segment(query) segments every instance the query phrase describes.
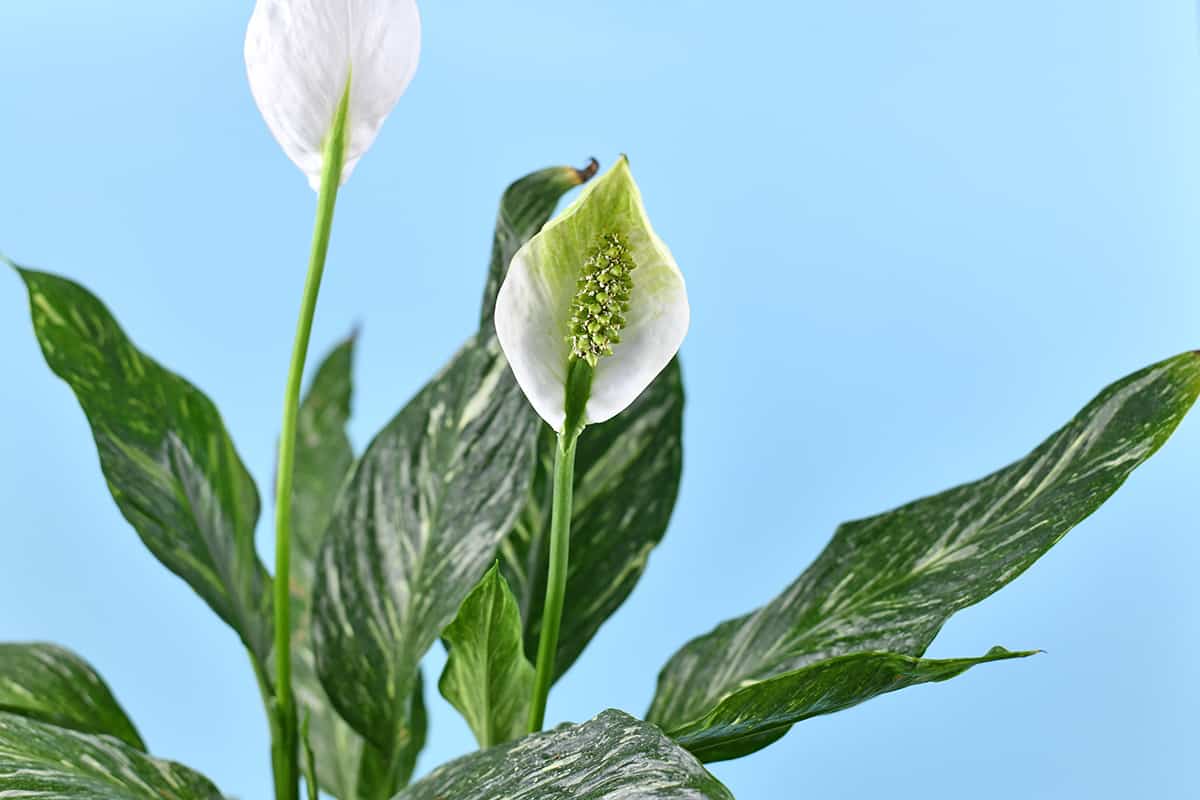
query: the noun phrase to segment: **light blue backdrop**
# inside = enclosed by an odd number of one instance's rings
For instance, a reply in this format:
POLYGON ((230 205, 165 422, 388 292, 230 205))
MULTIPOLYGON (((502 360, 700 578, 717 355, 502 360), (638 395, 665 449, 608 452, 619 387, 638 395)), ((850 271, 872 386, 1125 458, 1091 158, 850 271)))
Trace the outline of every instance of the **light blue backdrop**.
MULTIPOLYGON (((1023 454, 1113 379, 1200 343, 1200 79, 1192 4, 1104 0, 773 2, 425 2, 424 58, 415 83, 343 194, 314 340, 318 352, 362 321, 353 439, 361 447, 466 337, 474 322, 498 195, 507 182, 537 167, 629 153, 657 226, 687 274, 694 318, 684 350, 688 395, 685 483, 670 531, 638 589, 552 696, 549 719, 584 719, 608 705, 643 712, 660 666, 683 641, 766 600, 801 572, 838 524, 978 476, 1023 454)), ((315 197, 266 132, 247 91, 240 54, 250 0, 0 2, 0 247, 17 260, 78 278, 103 296, 141 346, 197 383, 217 401, 253 473, 267 481, 315 197)), ((1200 423, 1195 414, 1109 504, 1007 590, 954 618, 930 651, 937 656, 977 655, 995 644, 1048 651, 805 723, 764 753, 714 768, 741 800, 815 797, 1194 798, 1197 777, 1200 423)), ((237 797, 268 797, 267 737, 253 680, 235 636, 145 551, 107 496, 81 411, 40 359, 17 279, 0 274, 0 640, 53 639, 82 652, 102 670, 156 752, 196 766, 237 797)), ((472 747, 468 729, 438 697, 422 771, 472 747)))

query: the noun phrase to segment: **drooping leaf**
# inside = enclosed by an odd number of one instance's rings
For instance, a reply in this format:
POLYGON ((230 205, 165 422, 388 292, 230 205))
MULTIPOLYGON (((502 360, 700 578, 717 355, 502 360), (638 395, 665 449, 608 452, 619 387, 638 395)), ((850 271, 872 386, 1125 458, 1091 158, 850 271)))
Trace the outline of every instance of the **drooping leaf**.
POLYGON ((0 713, 0 798, 58 800, 223 800, 221 793, 203 776, 176 763, 153 758, 109 736, 87 734, 7 713, 0 713))
POLYGON ((463 602, 454 621, 444 631, 443 638, 448 650, 448 659, 439 683, 440 692, 467 720, 481 748, 486 748, 518 738, 527 731, 528 708, 533 689, 534 668, 524 654, 520 613, 509 586, 500 573, 498 566, 493 566, 463 602))
POLYGON ((704 717, 671 732, 671 737, 703 761, 710 762, 736 758, 758 750, 786 733, 793 723, 815 716, 845 709, 878 695, 920 684, 948 680, 979 664, 1034 655, 1033 651, 1011 652, 997 646, 979 658, 925 659, 885 652, 859 652, 827 659, 752 684, 725 697, 704 717))
POLYGON ((564 726, 460 758, 444 765, 397 796, 395 800, 598 800, 730 800, 733 795, 692 756, 652 726, 618 711, 608 710, 585 724, 564 726))
POLYGON ((103 304, 86 289, 59 276, 19 269, 28 289, 35 333, 50 368, 72 388, 90 424, 107 484, 120 510, 155 556, 184 580, 238 633, 259 662, 265 664, 271 643, 270 580, 254 549, 254 531, 259 512, 259 496, 212 402, 190 383, 159 365, 132 344, 103 304))
POLYGON ((114 736, 134 748, 144 750, 145 746, 136 729, 97 672, 83 659, 62 647, 44 643, 0 643, 0 711, 23 716, 82 732, 114 736))
POLYGON ((321 787, 335 797, 350 800, 358 798, 358 780, 363 744, 361 738, 335 711, 318 679, 311 639, 311 600, 315 563, 321 543, 328 528, 337 494, 353 466, 354 453, 345 428, 351 412, 353 354, 356 336, 351 336, 339 344, 320 364, 302 401, 297 420, 297 441, 292 501, 292 568, 291 572, 293 687, 301 715, 308 719, 307 745, 312 748, 321 787))
POLYGON ((526 496, 531 473, 533 418, 492 337, 470 339, 441 374, 425 387, 376 437, 342 489, 320 557, 314 597, 314 635, 318 670, 325 688, 339 713, 395 766, 404 741, 409 738, 407 716, 419 662, 487 568, 501 537, 509 530, 526 496))
POLYGON ((524 176, 510 185, 502 196, 496 222, 491 259, 481 310, 480 327, 489 333, 495 329, 493 321, 496 297, 513 256, 521 246, 540 230, 552 215, 561 197, 571 189, 589 181, 598 169, 598 163, 593 159, 582 170, 564 166, 546 168, 524 176))
MULTIPOLYGON (((987 597, 1024 571, 1073 527, 1097 509, 1168 438, 1200 393, 1200 353, 1187 353, 1145 368, 1106 389, 1072 420, 1023 459, 987 477, 870 518, 842 525, 818 559, 781 595, 751 614, 729 621, 688 644, 664 667, 648 718, 711 760, 743 755, 779 737, 793 721, 858 703, 879 693, 879 680, 862 680, 864 664, 922 654, 950 615, 987 597), (825 687, 836 687, 837 702, 830 703, 825 687)), ((928 674, 926 666, 910 665, 907 672, 889 663, 884 669, 903 675, 928 674)))
MULTIPOLYGON (((569 565, 565 606, 556 659, 556 678, 565 673, 611 614, 626 600, 644 571, 651 551, 663 538, 674 507, 682 470, 682 415, 684 399, 679 361, 675 359, 630 407, 609 422, 585 428, 577 447, 569 565)), ((525 653, 535 660, 545 595, 549 540, 551 475, 556 440, 547 425, 542 428, 530 497, 514 529, 501 545, 502 568, 518 599, 525 628, 525 653)))

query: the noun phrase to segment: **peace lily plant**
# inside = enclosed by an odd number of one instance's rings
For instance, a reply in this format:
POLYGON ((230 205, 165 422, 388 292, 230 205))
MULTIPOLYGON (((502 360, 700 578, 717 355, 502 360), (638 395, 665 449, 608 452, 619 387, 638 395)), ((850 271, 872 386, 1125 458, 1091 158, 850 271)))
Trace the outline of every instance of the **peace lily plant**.
MULTIPOLYGON (((105 480, 119 509, 154 555, 188 584, 241 638, 262 692, 272 742, 271 759, 276 800, 327 795, 345 800, 485 800, 523 798, 722 800, 733 796, 704 766, 772 746, 796 723, 916 684, 950 679, 981 663, 1031 655, 999 648, 971 658, 927 659, 924 652, 948 617, 1005 586, 1097 508, 1166 441, 1200 393, 1200 352, 1171 357, 1114 383, 1025 457, 982 479, 840 527, 814 563, 769 603, 687 642, 662 669, 652 706, 640 716, 614 710, 543 732, 547 693, 639 582, 648 554, 666 532, 681 475, 683 388, 677 353, 689 326, 689 306, 682 272, 653 228, 625 157, 596 179, 597 166, 544 168, 511 184, 502 196, 478 328, 443 369, 356 455, 348 439, 354 338, 337 343, 300 390, 338 192, 411 80, 418 60, 421 22, 412 0, 260 0, 250 21, 245 50, 250 87, 270 131, 318 192, 315 232, 285 393, 275 498, 275 569, 269 574, 254 549, 260 497, 214 404, 201 391, 136 348, 98 298, 67 279, 13 265, 27 287, 34 330, 49 367, 72 388, 90 423, 105 480), (423 657, 439 638, 449 652, 437 689, 467 720, 481 748, 410 783, 428 732, 423 657), (578 199, 552 220, 559 199, 584 183, 578 199)), ((0 797, 218 800, 225 795, 191 768, 155 758, 102 679, 81 657, 52 644, 0 644, 0 797)))

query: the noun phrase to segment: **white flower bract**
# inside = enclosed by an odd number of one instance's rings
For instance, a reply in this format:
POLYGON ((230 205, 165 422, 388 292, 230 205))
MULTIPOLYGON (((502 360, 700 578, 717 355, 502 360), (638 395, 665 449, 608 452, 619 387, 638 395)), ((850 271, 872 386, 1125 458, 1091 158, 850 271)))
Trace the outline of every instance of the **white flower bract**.
POLYGON ((690 314, 684 279, 668 248, 652 229, 626 159, 622 158, 604 175, 585 188, 580 197, 521 248, 513 258, 496 300, 495 325, 499 341, 517 380, 536 412, 557 431, 562 431, 565 419, 565 387, 571 352, 571 308, 578 291, 580 274, 603 236, 622 236, 633 262, 632 287, 618 341, 610 354, 597 358, 584 423, 600 423, 616 415, 631 404, 676 354, 687 332, 690 314))
POLYGON ((414 0, 258 0, 246 32, 245 57, 251 92, 269 128, 288 157, 306 174, 314 190, 319 186, 325 145, 339 104, 348 86, 349 96, 343 183, 374 141, 384 121, 410 83, 418 63, 421 37, 419 12, 414 0))

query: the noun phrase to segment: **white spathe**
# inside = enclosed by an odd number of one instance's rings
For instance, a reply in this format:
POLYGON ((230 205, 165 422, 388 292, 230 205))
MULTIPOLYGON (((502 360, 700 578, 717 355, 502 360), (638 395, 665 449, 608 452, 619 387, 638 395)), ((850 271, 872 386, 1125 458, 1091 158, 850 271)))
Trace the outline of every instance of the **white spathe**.
POLYGON ((603 423, 629 406, 675 356, 688 330, 690 313, 684 279, 670 251, 653 230, 624 156, 604 175, 585 188, 580 197, 521 248, 513 258, 496 300, 495 325, 499 341, 517 380, 536 412, 560 433, 565 422, 565 388, 570 351, 568 329, 571 302, 576 292, 580 271, 601 235, 617 233, 626 238, 636 267, 631 274, 633 286, 627 320, 611 356, 601 357, 596 364, 591 394, 585 410, 586 423, 603 423))
POLYGON ((419 14, 415 0, 258 0, 247 30, 245 56, 251 92, 269 128, 289 158, 306 174, 313 189, 319 188, 325 146, 338 106, 350 81, 343 183, 349 177, 362 155, 370 148, 384 121, 410 83, 418 64, 421 34, 419 14))

